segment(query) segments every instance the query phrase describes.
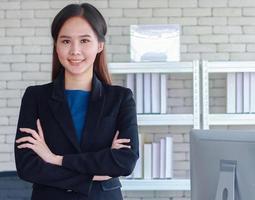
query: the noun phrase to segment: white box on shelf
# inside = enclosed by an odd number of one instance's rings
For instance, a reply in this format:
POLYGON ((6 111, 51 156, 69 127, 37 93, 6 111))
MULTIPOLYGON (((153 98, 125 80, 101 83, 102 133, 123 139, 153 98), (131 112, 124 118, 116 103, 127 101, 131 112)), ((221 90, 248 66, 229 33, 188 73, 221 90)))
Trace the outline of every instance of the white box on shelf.
POLYGON ((236 111, 236 74, 234 73, 228 73, 227 76, 227 113, 235 113, 236 111))
POLYGON ((250 88, 250 73, 248 72, 244 72, 243 75, 243 112, 245 113, 249 113, 250 111, 250 91, 251 93, 250 88))
POLYGON ((127 78, 126 85, 127 88, 131 89, 131 92, 132 90, 134 97, 135 95, 135 75, 133 74, 127 74, 127 78))
POLYGON ((136 163, 136 165, 133 172, 133 178, 137 179, 141 179, 143 176, 143 158, 144 160, 143 151, 143 139, 142 134, 140 134, 138 135, 139 139, 139 157, 136 163))
POLYGON ((236 88, 236 113, 242 113, 243 111, 243 73, 236 73, 236 85, 237 83, 236 88))
POLYGON ((152 113, 160 113, 160 74, 158 73, 153 73, 151 76, 151 84, 152 82, 151 87, 152 87, 151 91, 152 90, 151 94, 152 100, 151 98, 152 108, 152 113))
POLYGON ((153 61, 180 61, 180 26, 176 24, 158 24, 156 25, 130 25, 130 48, 131 60, 136 62, 153 61))
POLYGON ((173 178, 173 141, 172 137, 169 137, 169 136, 165 138, 166 142, 166 144, 165 159, 166 165, 165 178, 173 178))
POLYGON ((143 83, 144 95, 143 93, 144 99, 143 97, 144 103, 143 101, 144 105, 144 113, 151 113, 151 101, 152 97, 151 88, 151 75, 150 73, 146 73, 145 72, 143 81, 144 85, 143 83))
POLYGON ((160 95, 160 99, 161 113, 163 114, 167 113, 167 89, 166 85, 167 83, 167 75, 165 74, 161 74, 160 77, 160 88, 161 92, 160 95))
POLYGON ((144 144, 144 179, 151 179, 152 177, 152 144, 144 144))
POLYGON ((166 176, 165 171, 166 173, 166 162, 165 158, 166 146, 166 142, 165 138, 161 138, 160 141, 160 178, 164 179, 166 176))
POLYGON ((136 75, 136 101, 137 113, 142 113, 144 112, 143 107, 143 102, 144 104, 143 97, 144 97, 143 94, 143 74, 139 74, 141 73, 137 74, 136 75))
POLYGON ((156 178, 156 179, 160 178, 160 146, 159 142, 153 142, 152 145, 152 178, 156 178))
POLYGON ((251 85, 250 86, 250 111, 251 113, 255 113, 255 72, 252 72, 251 74, 250 81, 251 85))

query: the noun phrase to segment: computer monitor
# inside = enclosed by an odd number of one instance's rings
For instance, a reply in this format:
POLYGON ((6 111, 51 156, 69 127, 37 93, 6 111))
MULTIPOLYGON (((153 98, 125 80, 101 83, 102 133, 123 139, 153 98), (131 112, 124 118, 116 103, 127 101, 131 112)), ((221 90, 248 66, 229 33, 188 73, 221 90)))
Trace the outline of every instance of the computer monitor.
POLYGON ((255 199, 255 130, 253 131, 213 130, 192 130, 190 134, 190 152, 191 174, 191 200, 251 200, 255 199))

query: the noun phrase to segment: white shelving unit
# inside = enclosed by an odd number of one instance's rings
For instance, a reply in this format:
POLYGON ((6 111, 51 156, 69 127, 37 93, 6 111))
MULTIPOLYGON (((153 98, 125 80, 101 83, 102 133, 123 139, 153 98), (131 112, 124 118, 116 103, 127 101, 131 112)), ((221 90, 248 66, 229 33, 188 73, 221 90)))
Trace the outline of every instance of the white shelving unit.
POLYGON ((199 82, 199 61, 195 61, 191 62, 151 62, 145 63, 147 62, 141 63, 143 62, 136 63, 132 62, 128 63, 109 63, 109 67, 110 73, 115 74, 143 73, 193 73, 193 101, 194 103, 193 114, 138 114, 138 125, 149 125, 153 126, 158 125, 160 126, 165 125, 193 125, 193 128, 198 129, 200 128, 200 102, 199 97, 200 99, 199 82))
POLYGON ((141 125, 147 126, 156 125, 191 125, 195 126, 194 123, 194 116, 191 114, 152 114, 139 114, 138 117, 138 124, 141 125))
MULTIPOLYGON (((200 93, 199 86, 200 88, 199 79, 199 61, 194 61, 192 62, 143 62, 136 63, 132 62, 126 63, 109 63, 109 67, 110 73, 115 74, 122 74, 145 73, 193 73, 193 114, 138 114, 138 124, 144 126, 151 126, 174 125, 191 125, 195 129, 200 129, 200 93)), ((136 190, 180 190, 184 191, 186 190, 190 190, 190 179, 125 179, 121 179, 122 187, 123 191, 136 190)))
POLYGON ((166 190, 183 191, 185 190, 188 191, 190 190, 190 180, 188 179, 179 179, 163 180, 155 179, 151 180, 141 179, 142 180, 136 179, 121 179, 122 186, 123 186, 122 190, 129 191, 138 191, 142 190, 149 191, 155 190, 162 191, 166 190))
POLYGON ((203 106, 202 117, 203 129, 209 129, 210 124, 211 125, 255 125, 255 114, 210 114, 209 111, 209 74, 212 73, 218 73, 241 72, 255 72, 255 63, 254 61, 250 62, 248 61, 236 62, 215 62, 203 61, 202 64, 202 108, 203 106))

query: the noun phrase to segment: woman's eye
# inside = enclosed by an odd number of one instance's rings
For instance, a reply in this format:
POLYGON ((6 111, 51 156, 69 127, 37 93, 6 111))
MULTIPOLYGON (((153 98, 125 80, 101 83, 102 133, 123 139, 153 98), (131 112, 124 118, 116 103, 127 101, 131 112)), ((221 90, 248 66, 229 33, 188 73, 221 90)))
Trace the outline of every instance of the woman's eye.
POLYGON ((86 39, 82 39, 81 42, 82 43, 86 43, 90 41, 86 39))
POLYGON ((63 40, 62 43, 67 44, 71 42, 68 40, 63 40))

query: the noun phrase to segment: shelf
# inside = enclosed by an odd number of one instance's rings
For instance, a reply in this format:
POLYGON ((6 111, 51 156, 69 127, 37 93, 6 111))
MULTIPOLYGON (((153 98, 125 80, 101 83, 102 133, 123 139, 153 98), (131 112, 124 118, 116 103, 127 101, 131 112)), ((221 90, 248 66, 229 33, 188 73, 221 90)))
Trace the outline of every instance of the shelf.
POLYGON ((140 179, 135 180, 133 179, 121 179, 122 189, 124 191, 141 191, 146 190, 155 191, 164 190, 183 191, 189 191, 190 189, 190 180, 188 179, 170 179, 168 180, 152 179, 153 180, 149 179, 150 180, 140 179))
POLYGON ((108 65, 110 74, 125 74, 148 73, 192 73, 193 77, 193 100, 194 108, 192 114, 138 114, 138 125, 144 125, 148 126, 153 125, 192 125, 196 129, 200 129, 200 95, 199 84, 200 86, 199 79, 199 60, 195 60, 191 62, 123 62, 109 63, 108 65))
POLYGON ((253 61, 225 61, 219 62, 203 61, 202 64, 202 109, 203 113, 202 114, 203 129, 209 129, 210 124, 211 125, 254 125, 255 123, 255 114, 237 114, 239 113, 231 114, 210 114, 209 111, 209 74, 212 73, 227 73, 250 72, 255 72, 255 62, 253 61))
POLYGON ((253 61, 243 61, 235 62, 237 61, 219 62, 208 62, 204 61, 204 65, 206 65, 208 72, 213 73, 220 73, 237 72, 255 72, 255 62, 253 61))
POLYGON ((210 126, 211 125, 255 125, 255 114, 209 114, 208 118, 210 126))
POLYGON ((119 74, 138 73, 189 73, 193 72, 194 64, 195 63, 189 62, 129 62, 125 63, 110 63, 108 64, 109 70, 111 74, 119 74))
POLYGON ((139 114, 137 115, 138 119, 138 125, 154 126, 155 125, 193 125, 194 123, 193 114, 139 114))

